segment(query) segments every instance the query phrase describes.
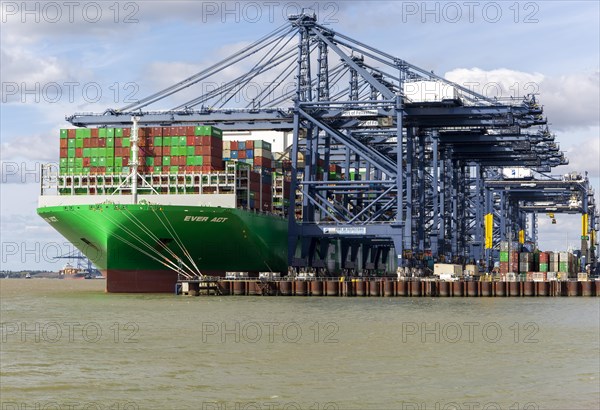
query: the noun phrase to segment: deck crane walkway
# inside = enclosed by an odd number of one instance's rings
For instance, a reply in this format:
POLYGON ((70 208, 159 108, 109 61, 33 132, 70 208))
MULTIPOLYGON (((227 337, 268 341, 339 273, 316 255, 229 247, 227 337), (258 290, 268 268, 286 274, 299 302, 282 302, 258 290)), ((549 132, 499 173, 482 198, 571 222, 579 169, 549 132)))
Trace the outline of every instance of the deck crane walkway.
MULTIPOLYGON (((167 88, 119 109, 108 109, 101 114, 81 113, 66 118, 74 125, 87 127, 130 126, 132 116, 140 117, 139 126, 204 124, 217 126, 225 130, 272 130, 293 132, 291 204, 297 190, 302 193, 302 217, 289 213, 289 264, 295 267, 324 268, 330 244, 337 243, 341 250, 341 267, 346 270, 364 269, 375 270, 383 266, 393 251, 397 266, 419 266, 427 254, 434 260, 490 260, 500 239, 510 240, 506 231, 496 231, 495 249, 484 249, 484 215, 497 214, 496 226, 521 223, 523 214, 534 201, 529 197, 522 199, 488 182, 489 176, 500 175, 499 167, 529 167, 540 172, 550 172, 553 167, 567 163, 547 125, 542 106, 533 95, 505 98, 489 98, 392 55, 319 24, 313 11, 305 10, 301 14, 289 16, 289 21, 237 53, 167 88), (437 85, 433 98, 412 91, 424 83, 437 85), (331 164, 342 166, 343 180, 330 180, 327 171, 331 164), (186 101, 180 96, 183 90, 198 90, 195 98, 186 101), (520 203, 519 211, 498 213, 509 203, 520 203), (168 110, 155 109, 157 103, 173 106, 168 110), (222 85, 210 88, 205 86, 208 81, 222 85), (244 73, 232 77, 229 72, 244 73)), ((596 210, 584 209, 594 222, 598 220, 596 210)), ((530 186, 528 192, 543 192, 542 188, 530 186)), ((597 224, 591 224, 590 231, 597 231, 597 224)), ((595 249, 593 234, 590 250, 595 249)))

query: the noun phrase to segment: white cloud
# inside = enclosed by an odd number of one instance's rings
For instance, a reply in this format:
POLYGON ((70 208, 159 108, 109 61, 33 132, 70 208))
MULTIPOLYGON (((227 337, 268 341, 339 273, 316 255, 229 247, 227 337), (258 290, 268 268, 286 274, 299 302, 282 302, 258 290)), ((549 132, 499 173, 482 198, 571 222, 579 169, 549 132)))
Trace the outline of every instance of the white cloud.
POLYGON ((48 135, 43 135, 39 134, 27 136, 20 136, 13 138, 9 141, 1 143, 1 149, 0 158, 4 161, 17 161, 21 159, 33 161, 50 161, 55 160, 58 156, 58 131, 56 130, 48 135))
POLYGON ((569 164, 568 168, 580 171, 584 170, 595 176, 600 176, 600 138, 597 137, 593 138, 589 138, 577 144, 571 145, 565 148, 566 155, 569 159, 569 164))
POLYGON ((445 73, 445 78, 489 97, 508 97, 523 96, 529 93, 539 94, 538 100, 544 107, 544 111, 553 128, 562 130, 574 127, 581 127, 598 126, 600 119, 600 100, 598 96, 600 92, 600 75, 599 71, 567 74, 557 77, 551 77, 538 73, 523 72, 504 68, 491 70, 484 70, 477 68, 458 68, 445 73))

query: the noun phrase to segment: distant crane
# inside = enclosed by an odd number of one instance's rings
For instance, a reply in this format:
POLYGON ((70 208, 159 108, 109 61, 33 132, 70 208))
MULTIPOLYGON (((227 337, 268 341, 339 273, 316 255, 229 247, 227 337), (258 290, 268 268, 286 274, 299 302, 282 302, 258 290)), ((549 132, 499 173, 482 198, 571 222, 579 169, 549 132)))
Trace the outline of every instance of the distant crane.
POLYGON ((94 268, 91 260, 81 253, 81 251, 75 249, 67 253, 60 256, 54 257, 54 259, 62 259, 77 260, 76 265, 76 270, 80 272, 85 272, 86 276, 92 277, 99 273, 97 269, 94 268))

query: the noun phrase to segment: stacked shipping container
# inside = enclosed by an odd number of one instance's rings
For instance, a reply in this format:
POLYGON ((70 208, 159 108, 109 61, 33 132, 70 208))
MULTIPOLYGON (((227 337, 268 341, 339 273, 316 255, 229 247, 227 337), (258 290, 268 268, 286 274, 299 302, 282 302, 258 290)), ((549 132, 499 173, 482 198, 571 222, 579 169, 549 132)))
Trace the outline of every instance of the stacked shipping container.
POLYGON ((509 242, 501 242, 500 247, 500 274, 503 275, 510 272, 523 274, 527 274, 539 272, 544 274, 561 272, 561 273, 573 275, 578 272, 577 259, 572 253, 568 252, 553 253, 551 252, 537 252, 533 253, 527 252, 519 252, 513 249, 519 249, 520 245, 517 243, 511 243, 509 252, 509 242))
MULTIPOLYGON (((139 155, 138 169, 141 174, 199 172, 219 171, 224 169, 222 131, 218 128, 207 126, 163 127, 140 128, 138 134, 139 155)), ((131 128, 108 128, 90 129, 82 128, 78 129, 60 130, 60 161, 59 170, 61 175, 81 175, 126 174, 130 173, 131 128)))

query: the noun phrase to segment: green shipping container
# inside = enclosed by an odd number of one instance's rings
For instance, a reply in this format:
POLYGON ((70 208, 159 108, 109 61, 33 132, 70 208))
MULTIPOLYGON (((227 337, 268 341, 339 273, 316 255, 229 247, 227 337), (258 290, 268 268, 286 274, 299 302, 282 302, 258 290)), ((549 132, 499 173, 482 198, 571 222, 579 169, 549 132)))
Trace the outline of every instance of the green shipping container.
POLYGON ((568 269, 569 265, 568 262, 560 262, 559 265, 559 271, 562 272, 567 272, 570 270, 568 269))
POLYGON ((83 148, 83 157, 90 157, 92 156, 91 153, 92 148, 83 148))
POLYGON ((106 138, 107 136, 107 129, 105 128, 99 128, 98 131, 98 136, 101 138, 106 138))
POLYGON ((90 149, 91 151, 91 155, 89 156, 94 157, 98 157, 99 155, 99 149, 101 148, 92 148, 90 149))
POLYGON ((116 133, 114 128, 106 128, 106 137, 116 137, 116 133))
POLYGON ((75 166, 75 159, 74 157, 70 157, 69 159, 68 157, 68 162, 67 164, 69 168, 74 168, 75 166))
POLYGON ((81 128, 76 130, 76 138, 90 138, 91 136, 91 129, 85 128, 81 128))
POLYGON ((116 157, 114 160, 114 167, 119 168, 121 168, 123 165, 123 158, 121 157, 116 157))
POLYGON ((198 166, 202 166, 203 164, 203 156, 195 156, 195 163, 194 165, 198 166))
MULTIPOLYGON (((112 136, 119 137, 123 137, 123 128, 117 128, 115 129, 114 130, 114 135, 112 136)), ((107 131, 107 136, 109 136, 108 132, 107 131)))
POLYGON ((78 139, 74 142, 76 142, 75 147, 78 148, 83 148, 83 139, 78 139))
POLYGON ((509 256, 508 252, 500 252, 500 262, 508 262, 509 260, 509 256))
POLYGON ((68 159, 66 158, 60 158, 60 162, 59 165, 61 168, 66 167, 68 163, 68 159))
POLYGON ((171 157, 169 156, 163 156, 162 158, 162 162, 163 166, 170 166, 171 164, 171 160, 170 162, 171 157))
POLYGON ((258 141, 254 141, 254 148, 257 149, 262 149, 267 151, 271 151, 271 144, 265 141, 259 140, 258 141))
POLYGON ((68 136, 68 130, 66 129, 61 129, 60 132, 60 138, 62 139, 66 139, 68 136))
POLYGON ((106 171, 107 174, 114 174, 114 169, 115 171, 114 167, 110 166, 107 166, 106 171))
POLYGON ((176 147, 171 147, 171 156, 178 156, 183 155, 182 151, 185 151, 185 147, 174 146, 176 147))
POLYGON ((123 138, 122 141, 122 147, 130 147, 130 138, 123 138))
POLYGON ((83 168, 83 158, 75 158, 75 164, 76 168, 83 168))
POLYGON ((67 171, 68 176, 69 175, 73 175, 75 172, 75 171, 74 167, 69 167, 67 171))
POLYGON ((180 147, 188 145, 187 144, 187 137, 183 136, 181 136, 180 135, 178 144, 180 147))
POLYGON ((157 137, 159 136, 155 137, 154 138, 153 143, 155 147, 163 146, 163 137, 157 137))
POLYGON ((92 157, 90 161, 91 165, 91 166, 96 167, 94 166, 99 166, 99 164, 98 157, 92 157))
POLYGON ((186 159, 186 164, 187 166, 191 166, 196 165, 195 162, 195 157, 193 156, 187 156, 186 159))
POLYGON ((76 167, 75 169, 75 173, 78 174, 82 174, 83 172, 83 167, 76 167))
POLYGON ((148 166, 153 166, 154 164, 154 158, 152 157, 146 157, 145 160, 145 165, 148 166))
POLYGON ((165 136, 161 137, 155 137, 155 139, 158 138, 162 138, 162 146, 166 147, 171 146, 171 137, 169 136, 165 136))
POLYGON ((106 158, 102 157, 99 157, 98 160, 98 166, 103 167, 107 166, 106 163, 106 158))
POLYGON ((106 142, 106 146, 109 147, 114 147, 114 137, 108 137, 106 142))
POLYGON ((90 167, 84 167, 83 169, 83 173, 85 174, 89 174, 91 170, 90 171, 90 167))
POLYGON ((548 272, 548 264, 546 263, 540 263, 539 266, 539 271, 542 272, 548 272))
POLYGON ((76 149, 74 148, 68 148, 68 157, 71 158, 75 158, 76 154, 76 149))
POLYGON ((75 148, 76 146, 76 140, 74 139, 69 139, 68 142, 68 148, 75 148))
POLYGON ((170 172, 173 173, 178 173, 179 169, 179 167, 177 166, 171 166, 170 168, 170 172))
POLYGON ((212 136, 220 138, 222 138, 222 132, 223 131, 218 128, 211 126, 199 126, 195 127, 195 135, 198 136, 212 136))
POLYGON ((107 157, 106 160, 106 166, 109 167, 113 167, 114 165, 115 160, 114 157, 107 157))
POLYGON ((190 156, 194 156, 195 154, 195 147, 193 146, 187 146, 186 149, 186 153, 184 155, 190 156))

